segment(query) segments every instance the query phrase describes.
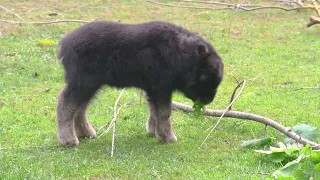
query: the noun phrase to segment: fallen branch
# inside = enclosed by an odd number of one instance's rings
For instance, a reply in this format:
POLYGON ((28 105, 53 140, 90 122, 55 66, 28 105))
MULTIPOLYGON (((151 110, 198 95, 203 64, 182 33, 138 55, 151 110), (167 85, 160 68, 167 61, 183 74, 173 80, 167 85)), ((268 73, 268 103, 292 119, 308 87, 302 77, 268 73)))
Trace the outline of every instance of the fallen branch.
POLYGON ((287 11, 291 11, 296 10, 301 8, 286 8, 275 6, 266 6, 256 5, 252 6, 248 5, 236 4, 224 3, 214 2, 208 1, 210 2, 200 1, 194 1, 188 0, 183 2, 205 3, 208 4, 224 5, 228 7, 221 7, 217 8, 211 7, 190 6, 178 5, 169 4, 156 2, 157 1, 146 0, 142 0, 143 2, 147 2, 159 5, 171 7, 181 8, 198 9, 217 10, 223 10, 228 9, 235 10, 240 9, 246 11, 251 11, 263 9, 279 9, 287 11), (249 8, 250 7, 252 8, 249 8))
POLYGON ((319 24, 320 22, 320 5, 318 4, 319 2, 315 0, 312 0, 312 4, 310 4, 304 5, 300 0, 296 0, 296 3, 303 9, 314 9, 319 17, 314 16, 310 16, 310 21, 307 25, 307 27, 310 27, 316 24, 319 24))
MULTIPOLYGON (((269 126, 279 131, 295 141, 304 145, 309 144, 311 145, 313 149, 320 149, 320 144, 311 141, 302 137, 298 134, 271 119, 258 115, 250 113, 243 112, 237 111, 229 111, 225 112, 224 110, 217 110, 205 109, 207 110, 203 111, 204 115, 218 117, 222 116, 224 113, 224 117, 236 118, 239 119, 250 120, 264 124, 269 126)), ((193 108, 190 106, 177 102, 173 102, 173 108, 189 112, 193 112, 193 108)))
MULTIPOLYGON (((320 15, 320 4, 319 6, 316 2, 316 0, 312 0, 312 4, 314 7, 314 8, 316 11, 318 15, 319 17, 320 15)), ((318 2, 319 2, 319 1, 318 0, 318 2)))
POLYGON ((310 16, 310 21, 307 25, 307 27, 310 27, 316 24, 320 24, 320 17, 312 16, 310 16))
POLYGON ((286 11, 291 11, 299 9, 300 8, 286 8, 278 6, 272 6, 260 5, 242 4, 241 4, 223 3, 211 1, 207 1, 193 0, 184 0, 184 2, 202 3, 205 4, 223 5, 225 6, 234 7, 233 9, 239 8, 245 11, 252 11, 262 9, 278 9, 286 11))
MULTIPOLYGON (((206 4, 210 4, 228 6, 226 7, 217 7, 219 8, 211 7, 187 6, 181 5, 177 5, 162 3, 150 0, 140 0, 140 1, 171 7, 183 8, 194 9, 198 9, 217 10, 221 10, 230 9, 236 11, 236 10, 251 11, 263 9, 278 9, 286 11, 292 11, 302 9, 315 9, 318 15, 320 16, 320 6, 314 1, 313 0, 312 5, 303 5, 301 2, 293 0, 289 2, 292 2, 298 5, 298 7, 292 8, 286 8, 279 6, 269 6, 261 5, 239 4, 223 3, 211 1, 202 1, 188 0, 184 0, 184 2, 202 3, 206 4)), ((0 5, 0 9, 1 8, 11 13, 23 21, 22 21, 0 20, 0 22, 4 23, 17 24, 32 24, 41 25, 46 24, 63 23, 67 22, 84 23, 88 23, 92 21, 78 20, 61 20, 42 22, 28 22, 18 15, 4 7, 0 5)), ((310 16, 310 21, 307 25, 307 27, 309 27, 320 23, 320 17, 312 16, 310 16)))
POLYGON ((18 21, 4 20, 0 20, 0 22, 4 23, 17 24, 34 24, 38 25, 49 24, 60 23, 71 22, 84 23, 88 23, 91 21, 77 20, 58 20, 54 21, 40 22, 26 22, 18 21))
POLYGON ((310 16, 310 23, 307 24, 307 27, 320 23, 320 8, 319 1, 313 0, 305 5, 300 0, 296 0, 286 1, 287 2, 294 3, 296 6, 293 8, 287 8, 279 6, 257 5, 245 4, 241 4, 225 3, 212 1, 194 0, 185 0, 182 2, 189 3, 206 4, 215 5, 210 7, 206 6, 188 6, 184 5, 168 4, 150 0, 141 0, 141 1, 155 4, 164 6, 180 8, 197 9, 217 10, 221 10, 230 9, 234 11, 240 10, 245 11, 252 11, 264 9, 277 9, 287 11, 291 11, 303 9, 314 9, 317 13, 319 17, 314 16, 310 16))
POLYGON ((305 5, 299 0, 291 0, 294 2, 298 5, 301 7, 299 8, 308 9, 314 9, 315 8, 314 5, 310 5, 310 4, 305 5))

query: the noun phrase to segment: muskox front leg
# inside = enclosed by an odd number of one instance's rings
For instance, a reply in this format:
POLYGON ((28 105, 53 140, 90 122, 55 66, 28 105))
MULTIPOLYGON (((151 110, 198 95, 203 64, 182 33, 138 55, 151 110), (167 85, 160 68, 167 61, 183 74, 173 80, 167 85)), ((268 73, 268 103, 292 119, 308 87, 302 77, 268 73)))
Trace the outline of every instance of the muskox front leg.
POLYGON ((149 102, 148 104, 150 113, 149 118, 147 124, 147 130, 149 134, 154 134, 155 137, 159 140, 165 142, 175 142, 178 140, 177 139, 173 131, 172 122, 170 116, 171 116, 172 108, 171 102, 166 103, 160 102, 149 102))

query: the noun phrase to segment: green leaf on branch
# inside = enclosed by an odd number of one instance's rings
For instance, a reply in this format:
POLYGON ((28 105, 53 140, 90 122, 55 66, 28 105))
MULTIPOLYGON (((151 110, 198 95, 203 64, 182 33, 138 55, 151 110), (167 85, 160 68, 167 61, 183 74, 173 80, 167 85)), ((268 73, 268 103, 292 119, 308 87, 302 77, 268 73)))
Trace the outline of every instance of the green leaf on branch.
POLYGON ((269 160, 276 163, 280 163, 286 160, 287 158, 287 154, 284 152, 274 152, 266 156, 268 160, 269 160))
POLYGON ((293 177, 295 176, 284 176, 280 174, 277 178, 279 180, 295 180, 297 179, 293 177))
POLYGON ((310 156, 310 160, 313 162, 317 164, 320 164, 320 151, 318 150, 313 150, 310 156))
POLYGON ((256 139, 245 141, 244 140, 241 146, 245 148, 251 148, 255 147, 255 148, 267 146, 269 146, 275 141, 272 141, 276 138, 268 137, 264 137, 266 138, 256 139))
POLYGON ((266 158, 272 162, 279 163, 287 163, 294 160, 298 158, 299 154, 299 149, 295 148, 287 148, 282 142, 278 143, 279 147, 274 147, 270 146, 270 150, 255 150, 255 152, 266 154, 266 158))
POLYGON ((195 101, 193 106, 195 114, 198 116, 200 116, 202 113, 203 108, 204 110, 204 104, 198 101, 195 101))
MULTIPOLYGON (((255 150, 255 152, 265 154, 265 157, 272 162, 285 164, 284 166, 273 172, 272 176, 276 179, 281 180, 286 180, 297 179, 301 180, 320 179, 320 150, 313 150, 310 144, 303 145, 297 143, 290 139, 286 138, 286 146, 283 142, 278 142, 278 147, 274 147, 270 146, 270 150, 255 150)), ((301 136, 312 141, 316 141, 320 137, 320 133, 319 129, 303 124, 295 126, 291 130, 297 133, 301 136)))
POLYGON ((254 150, 260 153, 266 154, 266 158, 271 161, 277 163, 286 163, 284 166, 277 170, 272 174, 277 179, 285 179, 283 180, 290 179, 308 180, 311 178, 315 179, 320 178, 320 151, 312 150, 311 145, 307 144, 306 146, 302 147, 294 147, 288 148, 283 145, 283 143, 279 143, 279 148, 274 147, 270 147, 270 150, 254 150))
POLYGON ((316 179, 320 179, 320 163, 319 163, 315 165, 313 174, 313 178, 316 179))
POLYGON ((278 179, 281 179, 295 177, 300 174, 303 174, 300 171, 301 168, 299 168, 300 164, 299 164, 303 157, 303 155, 300 155, 298 158, 290 162, 289 162, 283 167, 279 170, 275 171, 273 174, 273 176, 278 177, 278 179))
POLYGON ((294 177, 295 177, 300 180, 300 179, 303 180, 310 180, 310 176, 311 177, 313 173, 314 165, 313 163, 309 161, 307 161, 299 163, 297 170, 296 168, 294 172, 294 177))
MULTIPOLYGON (((302 137, 311 141, 316 141, 320 136, 320 130, 318 128, 314 127, 304 124, 300 124, 291 128, 291 130, 298 134, 302 137)), ((290 138, 286 137, 284 140, 285 144, 291 144, 296 142, 290 138)))

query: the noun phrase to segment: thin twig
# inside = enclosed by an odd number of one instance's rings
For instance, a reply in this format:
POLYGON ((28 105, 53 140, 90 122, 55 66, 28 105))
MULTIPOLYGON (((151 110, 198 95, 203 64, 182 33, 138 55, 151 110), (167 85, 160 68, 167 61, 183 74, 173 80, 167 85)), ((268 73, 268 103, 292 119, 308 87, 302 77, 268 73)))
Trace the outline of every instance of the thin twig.
POLYGON ((20 150, 35 149, 45 148, 47 149, 52 148, 56 148, 54 149, 61 147, 58 145, 54 145, 50 146, 29 146, 13 147, 0 147, 1 152, 2 151, 7 150, 13 151, 11 150, 20 150))
MULTIPOLYGON (((98 128, 98 132, 97 133, 98 135, 102 128, 103 129, 104 128, 108 125, 109 125, 108 128, 106 128, 106 129, 103 133, 98 136, 98 138, 104 135, 109 132, 113 125, 112 119, 109 124, 107 124, 104 125, 98 128)), ((118 115, 121 109, 129 103, 130 102, 128 102, 124 104, 120 106, 120 107, 117 111, 117 115, 118 115)))
MULTIPOLYGON (((125 90, 125 88, 123 88, 120 93, 118 97, 115 102, 113 110, 114 110, 114 113, 113 118, 109 124, 108 128, 100 135, 99 134, 98 138, 109 132, 111 129, 112 128, 113 128, 112 137, 112 142, 111 157, 113 157, 115 148, 116 129, 116 125, 117 115, 118 115, 120 111, 123 106, 120 107, 118 111, 117 108, 119 101, 123 94, 125 90)), ((107 124, 104 125, 100 127, 98 132, 103 128, 107 126, 107 124)))
POLYGON ((292 90, 297 90, 310 89, 320 89, 320 87, 302 87, 300 88, 296 88, 292 90))
POLYGON ((197 1, 193 0, 184 0, 184 2, 200 3, 208 4, 223 5, 229 6, 233 6, 233 4, 227 3, 218 2, 210 1, 205 1, 195 0, 197 1))
POLYGON ((254 81, 262 74, 258 74, 256 77, 248 79, 248 81, 254 81))
POLYGON ((20 19, 25 22, 25 21, 22 17, 15 13, 5 7, 1 5, 0 4, 0 8, 3 9, 8 12, 12 14, 20 19))
MULTIPOLYGON (((264 124, 269 126, 277 130, 292 139, 299 143, 304 145, 309 144, 311 145, 313 149, 320 149, 320 144, 317 143, 309 140, 302 137, 298 134, 271 119, 258 115, 250 113, 243 112, 237 111, 232 111, 218 110, 214 110, 208 109, 203 112, 203 113, 208 116, 220 117, 220 116, 224 115, 224 117, 235 118, 239 119, 250 120, 264 124)), ((173 108, 175 109, 179 109, 185 111, 190 112, 194 111, 192 107, 178 102, 172 102, 173 108)))
MULTIPOLYGON (((211 134, 215 129, 220 122, 221 120, 224 116, 228 110, 233 104, 240 96, 242 93, 246 83, 246 80, 242 81, 242 86, 239 92, 235 98, 233 100, 227 107, 221 115, 217 122, 216 123, 212 128, 210 132, 209 132, 207 136, 201 144, 199 148, 203 147, 202 146, 209 137, 211 134)), ((208 110, 204 110, 205 113, 208 110)))
MULTIPOLYGON (((229 23, 229 39, 231 35, 231 29, 232 23, 234 19, 234 16, 232 16, 229 23)), ((236 15, 235 14, 238 10, 240 6, 236 6, 238 7, 234 7, 236 8, 232 14, 232 15, 236 15)), ((242 0, 241 5, 243 2, 242 0)))
POLYGON ((164 6, 173 7, 181 8, 196 9, 200 9, 215 10, 233 9, 233 7, 226 7, 218 8, 206 7, 202 7, 188 6, 176 5, 161 3, 155 1, 147 0, 141 0, 141 1, 155 4, 164 6))
POLYGON ((277 2, 286 3, 288 5, 292 3, 293 4, 297 5, 298 3, 296 1, 292 0, 280 0, 277 2))
POLYGON ((125 90, 125 88, 123 88, 118 97, 115 103, 114 108, 114 117, 113 119, 114 123, 113 127, 112 142, 111 157, 113 157, 115 148, 115 144, 116 132, 116 124, 117 116, 119 113, 120 112, 116 110, 117 106, 118 103, 121 97, 125 90))
MULTIPOLYGON (((240 86, 245 82, 243 81, 240 82, 234 77, 236 80, 238 84, 234 90, 233 92, 229 103, 231 103, 234 99, 235 94, 238 89, 239 87, 240 89, 240 86)), ((232 108, 232 106, 230 106, 228 110, 231 110, 232 108)))
POLYGON ((286 8, 275 6, 259 6, 261 7, 248 8, 240 7, 240 9, 247 11, 253 11, 263 9, 277 9, 287 11, 292 11, 300 9, 302 9, 298 7, 294 8, 286 8))
POLYGON ((113 157, 115 148, 115 144, 116 132, 116 121, 115 121, 113 126, 112 139, 112 146, 111 153, 111 157, 113 157))
POLYGON ((193 0, 184 0, 184 2, 191 2, 196 3, 211 4, 218 5, 231 6, 236 7, 240 5, 243 7, 267 7, 269 6, 260 5, 244 4, 242 2, 238 4, 226 3, 217 2, 213 1, 209 1, 193 0))
POLYGON ((265 125, 264 130, 264 136, 266 139, 267 135, 267 129, 268 125, 265 125))
POLYGON ((238 85, 240 84, 239 80, 234 76, 232 74, 233 77, 236 81, 238 85))
MULTIPOLYGON (((155 1, 147 0, 142 0, 140 1, 152 3, 154 4, 166 6, 171 7, 184 8, 199 9, 216 10, 222 10, 229 9, 233 10, 240 9, 246 11, 251 11, 263 9, 278 9, 286 11, 291 11, 295 10, 300 9, 299 7, 295 8, 286 8, 275 6, 257 6, 259 5, 252 7, 254 8, 248 8, 244 7, 240 4, 236 4, 220 3, 222 5, 229 5, 226 7, 217 8, 211 7, 206 7, 192 6, 176 5, 161 3, 155 1)), ((185 2, 189 2, 191 1, 187 1, 185 2)), ((194 2, 196 2, 195 0, 194 2)))
POLYGON ((40 22, 24 22, 18 21, 4 20, 0 20, 0 22, 4 23, 19 24, 34 24, 38 25, 47 24, 62 23, 69 22, 86 23, 88 23, 91 21, 77 20, 58 20, 54 21, 40 22))
MULTIPOLYGON (((1 8, 12 14, 17 17, 23 21, 22 23, 25 23, 27 21, 24 19, 19 15, 10 10, 5 7, 1 5, 0 4, 0 8, 1 8)), ((35 30, 36 30, 33 26, 32 28, 35 30)))
MULTIPOLYGON (((106 129, 102 134, 98 136, 98 138, 109 132, 113 125, 115 120, 116 120, 117 116, 119 112, 118 110, 117 112, 116 108, 121 97, 125 89, 126 88, 123 88, 118 97, 114 105, 114 113, 113 118, 110 122, 108 128, 106 128, 106 129)), ((106 125, 101 126, 98 131, 99 134, 99 131, 107 126, 109 124, 104 124, 106 125)), ((119 110, 122 108, 120 106, 119 110)))
MULTIPOLYGON (((103 133, 98 136, 98 138, 99 138, 109 132, 110 130, 113 126, 114 121, 112 119, 109 125, 107 129, 106 127, 106 129, 103 133)), ((103 128, 107 126, 107 124, 103 125, 103 126, 99 128, 98 132, 99 134, 99 131, 103 128)))
POLYGON ((233 74, 237 69, 238 67, 237 66, 231 71, 231 75, 233 75, 233 74))

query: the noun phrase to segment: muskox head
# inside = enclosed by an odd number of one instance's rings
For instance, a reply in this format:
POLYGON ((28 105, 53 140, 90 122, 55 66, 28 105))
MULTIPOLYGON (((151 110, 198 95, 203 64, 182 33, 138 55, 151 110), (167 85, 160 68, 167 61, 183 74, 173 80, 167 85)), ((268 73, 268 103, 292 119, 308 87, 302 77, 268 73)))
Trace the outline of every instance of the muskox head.
POLYGON ((196 51, 195 56, 192 57, 196 59, 195 65, 185 75, 184 84, 181 90, 184 95, 188 98, 194 101, 197 101, 205 105, 209 104, 213 101, 215 96, 217 92, 217 89, 221 82, 223 77, 223 71, 224 67, 221 58, 213 47, 209 43, 205 42, 200 42, 196 51))

